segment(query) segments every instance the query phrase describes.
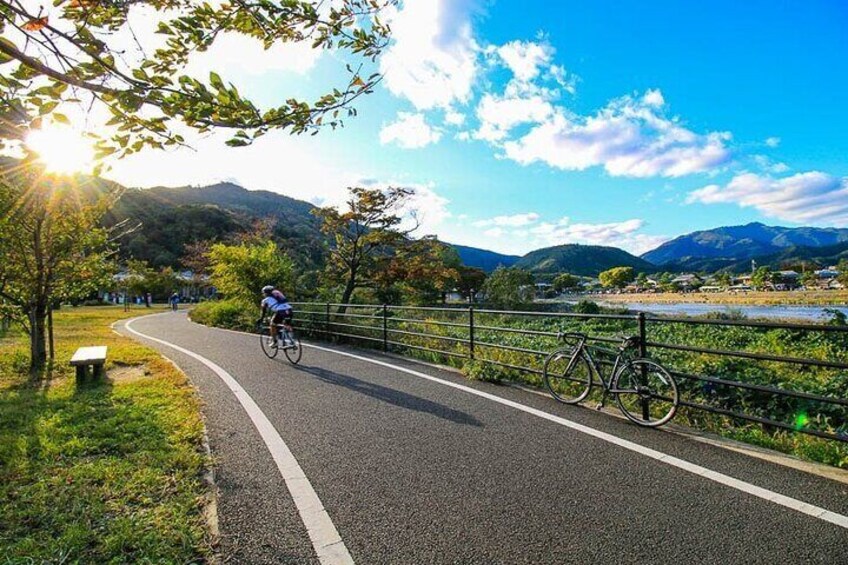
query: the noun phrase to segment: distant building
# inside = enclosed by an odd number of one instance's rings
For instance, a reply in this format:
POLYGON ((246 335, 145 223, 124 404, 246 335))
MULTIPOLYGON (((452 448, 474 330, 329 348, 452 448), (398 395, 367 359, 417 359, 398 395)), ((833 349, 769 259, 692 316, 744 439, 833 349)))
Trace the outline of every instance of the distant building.
POLYGON ((671 283, 679 285, 679 287, 685 290, 691 289, 699 286, 703 284, 703 280, 696 274, 686 273, 672 279, 671 283))

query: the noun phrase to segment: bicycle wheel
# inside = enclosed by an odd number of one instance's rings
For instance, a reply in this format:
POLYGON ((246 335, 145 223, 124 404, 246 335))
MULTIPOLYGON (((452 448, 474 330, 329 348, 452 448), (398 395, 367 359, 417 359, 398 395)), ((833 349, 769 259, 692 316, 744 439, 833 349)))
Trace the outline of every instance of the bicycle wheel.
POLYGON ((570 369, 568 365, 574 352, 570 348, 552 352, 545 361, 543 369, 543 375, 546 386, 554 398, 561 402, 569 404, 576 404, 587 397, 592 387, 592 372, 588 361, 581 352, 570 369))
POLYGON ((676 382, 672 376, 659 364, 646 359, 637 359, 620 368, 613 379, 611 387, 620 409, 625 416, 636 424, 647 427, 657 427, 671 420, 675 415, 679 402, 679 394, 676 382))
POLYGON ((264 326, 260 329, 259 336, 260 344, 263 352, 268 358, 272 359, 276 357, 279 351, 279 349, 269 345, 270 335, 270 329, 268 326, 264 326))
POLYGON ((288 345, 283 349, 285 355, 289 362, 296 365, 300 360, 302 355, 302 347, 299 338, 295 335, 294 331, 283 330, 285 338, 289 340, 289 343, 294 343, 294 346, 288 345))

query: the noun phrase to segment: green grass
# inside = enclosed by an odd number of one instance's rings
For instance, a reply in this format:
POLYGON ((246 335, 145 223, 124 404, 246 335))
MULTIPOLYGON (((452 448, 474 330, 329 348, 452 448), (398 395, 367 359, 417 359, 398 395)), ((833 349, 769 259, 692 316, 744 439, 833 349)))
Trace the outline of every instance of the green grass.
POLYGON ((209 539, 203 513, 207 490, 201 475, 208 462, 201 448, 203 428, 198 398, 182 373, 152 350, 111 332, 109 323, 141 312, 124 313, 121 308, 63 308, 55 317, 57 360, 50 378, 32 382, 26 374, 26 340, 18 335, 0 339, 0 563, 66 562, 71 563, 176 563, 203 562, 210 554, 209 539), (109 346, 108 377, 99 383, 78 387, 67 363, 77 346, 98 344, 109 346))

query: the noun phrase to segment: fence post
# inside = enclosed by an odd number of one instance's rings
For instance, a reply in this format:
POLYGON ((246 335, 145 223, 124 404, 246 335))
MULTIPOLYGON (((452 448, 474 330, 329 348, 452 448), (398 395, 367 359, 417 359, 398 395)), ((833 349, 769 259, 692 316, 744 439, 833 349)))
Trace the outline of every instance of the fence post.
POLYGON ((473 306, 469 306, 468 312, 469 314, 469 357, 472 361, 475 357, 475 348, 474 343, 475 339, 474 330, 474 310, 473 306))
MULTIPOLYGON (((644 312, 639 312, 637 315, 638 328, 639 334, 639 357, 645 357, 647 353, 646 334, 646 317, 644 312)), ((643 420, 647 421, 650 419, 649 406, 649 398, 641 398, 641 407, 643 420)), ((642 386, 646 386, 646 368, 643 364, 641 367, 641 382, 642 386)))
POLYGON ((383 348, 384 352, 388 352, 388 337, 387 316, 388 312, 386 303, 382 305, 382 311, 383 348))
POLYGON ((326 338, 329 342, 331 337, 330 326, 330 305, 331 304, 327 303, 325 313, 325 331, 326 338))

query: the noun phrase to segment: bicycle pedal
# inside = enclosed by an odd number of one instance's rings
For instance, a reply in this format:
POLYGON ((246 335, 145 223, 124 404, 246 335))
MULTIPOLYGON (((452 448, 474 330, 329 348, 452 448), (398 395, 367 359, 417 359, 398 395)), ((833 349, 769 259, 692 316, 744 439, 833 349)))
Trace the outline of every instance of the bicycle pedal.
POLYGON ((596 407, 595 409, 598 411, 602 410, 604 408, 604 404, 603 402, 599 402, 596 407))

